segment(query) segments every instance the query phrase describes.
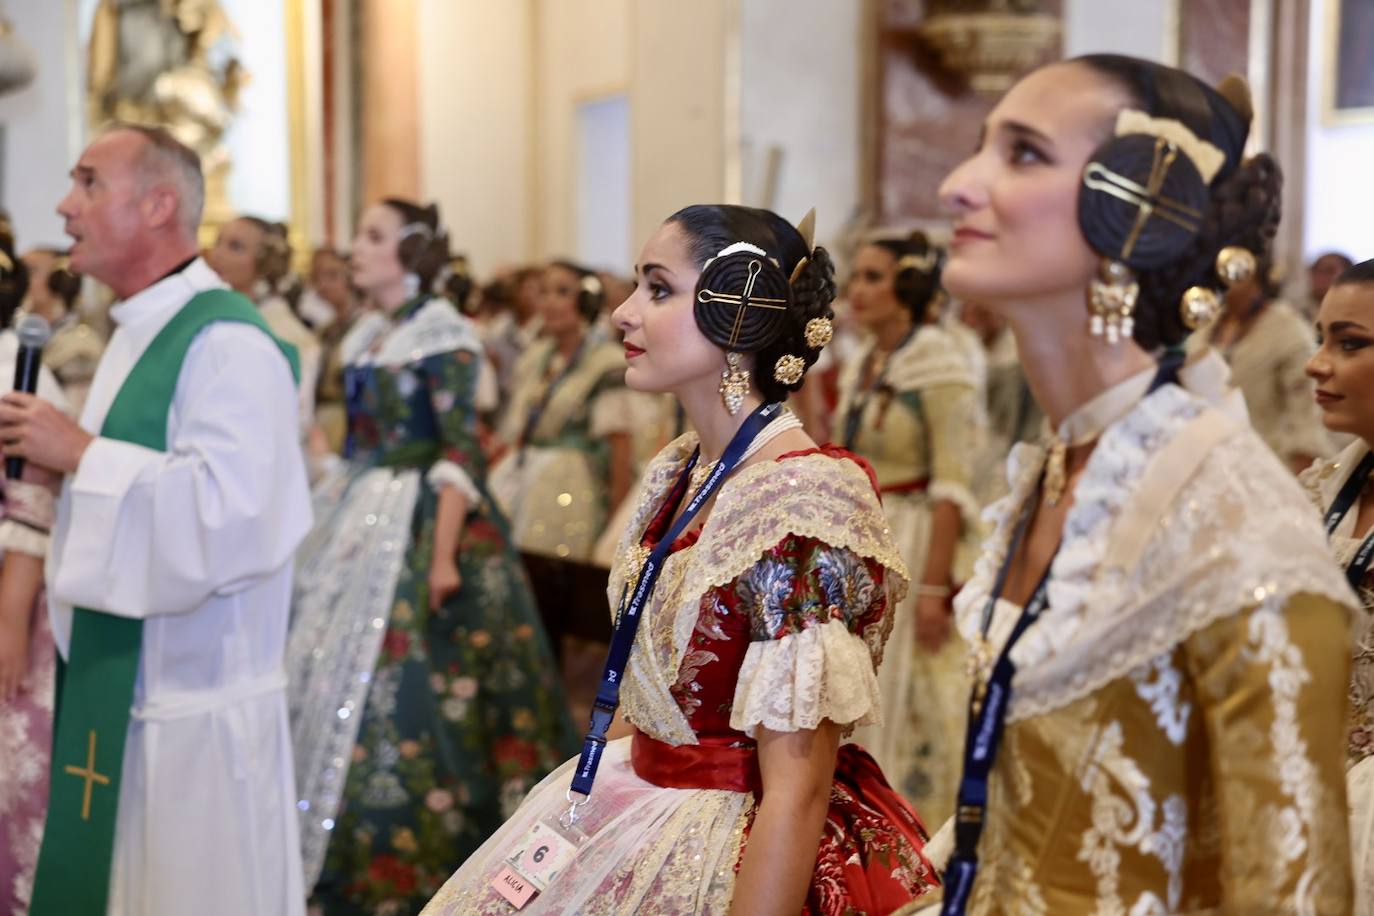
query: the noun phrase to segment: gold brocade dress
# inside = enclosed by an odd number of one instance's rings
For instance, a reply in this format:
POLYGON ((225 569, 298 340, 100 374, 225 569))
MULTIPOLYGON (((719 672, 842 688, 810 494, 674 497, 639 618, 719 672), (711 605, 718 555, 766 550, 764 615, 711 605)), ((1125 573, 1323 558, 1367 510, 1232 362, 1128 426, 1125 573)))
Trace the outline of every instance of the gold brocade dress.
MULTIPOLYGON (((1357 590, 1362 612, 1357 615, 1354 630, 1352 674, 1348 692, 1347 791, 1351 817, 1351 839, 1357 902, 1356 913, 1365 916, 1374 913, 1374 573, 1366 573, 1357 590)), ((1330 509, 1345 482, 1370 450, 1362 440, 1356 440, 1334 458, 1316 463, 1299 477, 1322 515, 1330 509)), ((1358 505, 1351 507, 1330 537, 1330 546, 1338 566, 1348 567, 1365 539, 1354 535, 1358 505)))
MULTIPOLYGON (((972 469, 985 432, 976 378, 953 336, 939 325, 924 325, 893 352, 876 383, 863 390, 864 370, 871 360, 874 346, 869 343, 841 372, 834 439, 847 441, 844 445, 867 459, 875 470, 892 536, 915 582, 922 575, 929 546, 932 505, 944 499, 958 506, 962 525, 961 543, 956 550, 952 579, 956 584, 967 579, 981 534, 980 507, 970 490, 972 469)), ((859 728, 855 739, 872 753, 891 782, 930 824, 939 824, 952 814, 961 758, 968 691, 963 640, 955 633, 936 654, 919 647, 916 641, 916 589, 895 608, 891 645, 879 674, 886 726, 859 728)))
POLYGON ((513 539, 521 551, 587 562, 607 520, 609 510, 610 434, 633 432, 634 417, 623 409, 623 401, 616 396, 624 389, 625 356, 620 345, 587 340, 568 369, 551 339, 538 339, 521 357, 515 369, 515 386, 500 431, 502 440, 513 447, 492 469, 489 486, 510 520, 513 539), (529 416, 538 408, 538 419, 525 437, 529 416))
MULTIPOLYGON (((1145 396, 1152 370, 1123 383, 1082 408, 1104 430, 1076 487, 1048 584, 1048 607, 1011 652, 1016 671, 1003 742, 991 775, 979 869, 967 912, 979 914, 1180 913, 1349 913, 1352 898, 1344 773, 1349 612, 1354 599, 1327 551, 1319 522, 1293 479, 1250 430, 1183 387, 1168 384, 1145 396)), ((1035 491, 1045 458, 1040 448, 1020 445, 1012 454, 1012 492, 989 512, 996 522, 972 579, 955 602, 959 626, 971 641, 981 632, 984 609, 1022 507, 1035 491)), ((987 635, 999 653, 1021 609, 999 601, 987 635)))

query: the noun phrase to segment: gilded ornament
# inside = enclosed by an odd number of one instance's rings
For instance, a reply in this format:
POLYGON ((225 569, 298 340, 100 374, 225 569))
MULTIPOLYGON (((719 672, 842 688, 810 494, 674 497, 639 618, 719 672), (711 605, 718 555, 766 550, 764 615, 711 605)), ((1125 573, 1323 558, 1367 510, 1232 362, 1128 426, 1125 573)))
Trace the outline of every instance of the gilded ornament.
POLYGON ((1183 322, 1188 329, 1195 331, 1209 325, 1218 318, 1221 312, 1221 301, 1215 291, 1210 288, 1202 286, 1192 286, 1185 291, 1180 301, 1180 311, 1183 322))
POLYGON ((820 350, 831 342, 834 333, 833 324, 829 318, 819 317, 810 320, 805 327, 804 336, 807 346, 812 349, 820 350))
POLYGON ((750 386, 750 372, 741 366, 741 358, 738 352, 731 351, 726 353, 727 368, 722 371, 719 390, 727 410, 732 416, 736 415, 742 407, 750 386))
POLYGON ((1090 333, 1095 337, 1105 337, 1108 343, 1114 345, 1124 338, 1129 339, 1133 334, 1133 314, 1139 294, 1139 285, 1131 269, 1123 262, 1104 257, 1100 266, 1099 277, 1092 280, 1089 287, 1090 321, 1090 333))
POLYGON ((779 358, 775 364, 773 375, 774 379, 785 385, 794 385, 800 381, 805 371, 805 362, 800 356, 788 354, 779 358))
POLYGON ((1255 255, 1247 249, 1240 246, 1226 246, 1218 253, 1215 264, 1217 276, 1228 290, 1249 280, 1256 274, 1257 262, 1255 255))

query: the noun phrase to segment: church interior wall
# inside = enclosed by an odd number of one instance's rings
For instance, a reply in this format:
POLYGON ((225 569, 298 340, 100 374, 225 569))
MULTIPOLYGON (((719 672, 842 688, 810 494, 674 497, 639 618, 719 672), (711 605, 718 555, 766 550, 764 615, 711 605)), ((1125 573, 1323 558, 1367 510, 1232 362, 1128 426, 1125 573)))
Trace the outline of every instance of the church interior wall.
POLYGON ((46 2, 7 4, 6 10, 17 35, 21 36, 33 53, 37 67, 36 78, 26 89, 0 97, 0 124, 4 124, 3 159, 3 206, 11 212, 21 246, 64 243, 66 237, 54 208, 69 186, 68 171, 81 150, 84 137, 84 111, 78 87, 84 85, 83 42, 79 43, 78 32, 79 12, 77 0, 50 0, 46 2))
POLYGON ((1352 123, 1328 123, 1326 116, 1326 95, 1334 51, 1330 44, 1328 21, 1335 0, 1312 0, 1309 36, 1307 183, 1305 191, 1306 222, 1302 243, 1305 257, 1309 259, 1328 250, 1344 251, 1358 260, 1374 256, 1374 231, 1369 215, 1374 212, 1374 181, 1371 177, 1371 166, 1374 162, 1374 117, 1352 123))

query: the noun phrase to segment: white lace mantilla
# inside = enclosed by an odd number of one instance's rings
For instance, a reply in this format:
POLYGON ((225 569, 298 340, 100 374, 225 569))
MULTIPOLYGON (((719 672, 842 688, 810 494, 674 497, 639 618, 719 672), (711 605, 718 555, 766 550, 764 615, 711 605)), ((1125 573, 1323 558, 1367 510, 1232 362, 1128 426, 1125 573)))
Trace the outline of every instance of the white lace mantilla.
POLYGON ((482 353, 482 345, 473 322, 459 313, 452 303, 445 299, 435 297, 426 302, 412 318, 398 324, 379 312, 373 312, 360 319, 341 342, 341 355, 345 365, 374 365, 397 366, 420 361, 428 356, 462 350, 474 353, 482 353))
MULTIPOLYGON (((1233 423, 1199 397, 1170 384, 1149 395, 1103 433, 1077 486, 1048 584, 1048 607, 1011 652, 1017 671, 1007 720, 1016 721, 1056 710, 1126 675, 1210 624, 1266 601, 1281 601, 1300 593, 1318 594, 1353 608, 1354 598, 1328 552, 1320 523, 1297 483, 1251 430, 1233 423)), ((1022 505, 1033 491, 1045 456, 1038 446, 1015 447, 1009 460, 1010 494, 986 512, 992 529, 970 581, 954 601, 958 625, 968 639, 979 631, 985 606, 1022 505)), ((995 647, 1003 645, 1021 610, 1002 600, 995 613, 989 638, 995 647)))

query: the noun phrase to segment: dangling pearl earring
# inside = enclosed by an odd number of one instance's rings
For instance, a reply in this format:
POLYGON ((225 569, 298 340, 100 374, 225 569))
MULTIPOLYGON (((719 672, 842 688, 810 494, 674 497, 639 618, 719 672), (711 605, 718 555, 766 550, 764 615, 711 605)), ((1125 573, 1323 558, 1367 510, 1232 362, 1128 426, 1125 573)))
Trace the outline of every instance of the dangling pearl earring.
POLYGON ((740 353, 729 350, 726 354, 727 367, 721 374, 719 390, 727 410, 732 416, 738 413, 750 388, 750 372, 742 366, 740 353))
POLYGON ((415 298, 419 292, 421 284, 418 275, 412 272, 407 272, 403 278, 406 300, 415 298))

